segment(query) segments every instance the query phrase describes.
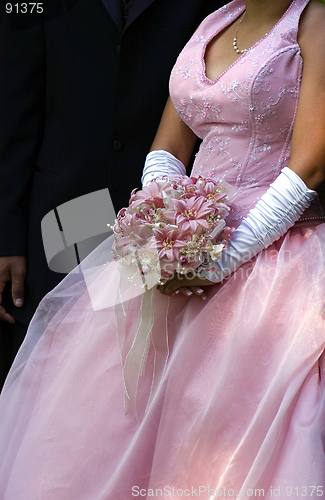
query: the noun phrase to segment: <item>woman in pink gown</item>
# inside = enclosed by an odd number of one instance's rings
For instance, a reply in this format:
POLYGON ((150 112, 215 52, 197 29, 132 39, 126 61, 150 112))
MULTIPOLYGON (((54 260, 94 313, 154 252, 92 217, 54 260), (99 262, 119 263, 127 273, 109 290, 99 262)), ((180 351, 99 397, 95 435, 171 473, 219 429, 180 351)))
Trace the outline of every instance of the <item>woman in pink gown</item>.
MULTIPOLYGON (((223 283, 205 287, 206 301, 189 280, 185 294, 169 295, 185 282, 153 289, 149 301, 131 288, 123 292, 135 295, 115 305, 121 284, 116 262, 106 263, 112 243, 109 238, 75 271, 43 299, 32 321, 25 341, 16 358, 0 398, 0 499, 7 500, 130 500, 134 497, 224 499, 234 496, 245 498, 313 498, 325 496, 325 394, 324 390, 325 304, 325 227, 315 203, 286 234, 243 265, 223 283), (122 376, 122 365, 140 328, 148 330, 150 342, 145 368, 141 371, 130 363, 122 376), (125 383, 133 390, 127 409, 124 404, 125 383)), ((311 25, 325 22, 324 7, 313 0, 259 2, 252 0, 243 1, 235 0, 205 19, 179 56, 170 78, 171 99, 179 115, 189 128, 182 147, 187 157, 192 131, 203 140, 192 170, 195 175, 223 177, 235 190, 228 225, 238 226, 285 167, 299 156, 311 164, 325 148, 319 129, 319 115, 324 117, 324 70, 313 71, 307 51, 303 78, 302 48, 311 25), (280 13, 275 25, 261 14, 276 6, 280 13), (235 37, 235 49, 247 39, 251 48, 240 54, 226 43, 235 37), (248 28, 260 6, 262 23, 255 31, 248 28), (308 151, 316 152, 311 160, 308 151), (305 119, 305 136, 301 131, 305 119), (221 50, 226 55, 218 59, 221 50)), ((179 126, 169 102, 153 149, 165 149, 167 120, 174 115, 173 127, 179 126)), ((297 172, 313 190, 321 176, 317 170, 310 175, 298 168, 297 172)), ((319 45, 319 58, 325 67, 324 47, 319 45)))

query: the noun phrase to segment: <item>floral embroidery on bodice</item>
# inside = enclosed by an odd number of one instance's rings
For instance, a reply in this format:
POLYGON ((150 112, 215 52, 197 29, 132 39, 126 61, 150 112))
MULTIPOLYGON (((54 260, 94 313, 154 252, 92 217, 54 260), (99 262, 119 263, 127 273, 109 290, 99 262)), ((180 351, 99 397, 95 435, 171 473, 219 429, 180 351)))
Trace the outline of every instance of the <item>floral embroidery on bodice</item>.
POLYGON ((206 77, 204 58, 207 45, 216 35, 235 20, 245 9, 244 0, 234 0, 206 18, 182 51, 171 73, 170 86, 171 99, 179 115, 190 128, 203 140, 193 166, 192 175, 213 175, 222 178, 236 188, 236 194, 229 222, 237 226, 240 221, 255 204, 284 166, 288 165, 293 125, 299 94, 303 63, 297 39, 299 19, 309 0, 294 0, 283 16, 268 34, 242 55, 213 82, 206 77))

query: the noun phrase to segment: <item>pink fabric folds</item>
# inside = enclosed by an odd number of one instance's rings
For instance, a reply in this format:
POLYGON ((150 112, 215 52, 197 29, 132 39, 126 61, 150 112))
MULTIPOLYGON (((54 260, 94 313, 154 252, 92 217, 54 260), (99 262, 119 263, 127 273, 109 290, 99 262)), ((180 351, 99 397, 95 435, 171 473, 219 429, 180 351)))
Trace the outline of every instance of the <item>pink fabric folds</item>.
MULTIPOLYGON (((182 499, 188 498, 188 490, 201 491, 200 498, 210 499, 211 495, 204 487, 215 490, 218 498, 229 498, 228 491, 240 492, 241 498, 250 498, 250 490, 264 489, 266 498, 273 498, 270 492, 279 487, 281 498, 286 498, 285 488, 296 487, 300 493, 308 485, 324 486, 325 459, 322 444, 325 428, 324 383, 324 301, 325 293, 324 266, 325 224, 312 227, 295 227, 279 242, 260 254, 254 262, 245 265, 223 285, 213 285, 208 290, 208 300, 178 296, 171 298, 166 319, 170 352, 162 382, 146 413, 155 359, 152 343, 149 349, 145 373, 139 379, 137 400, 139 420, 130 411, 124 415, 123 384, 113 306, 94 311, 86 286, 69 276, 42 303, 32 323, 27 339, 16 360, 0 400, 0 447, 3 451, 0 469, 0 495, 3 500, 64 500, 132 500, 141 487, 148 499, 157 488, 157 498, 171 498, 168 487, 177 488, 182 499), (50 321, 48 305, 53 307, 50 321)), ((108 277, 114 276, 115 263, 110 263, 102 272, 107 284, 106 295, 117 294, 119 281, 108 277)), ((127 322, 132 323, 139 313, 139 296, 128 303, 127 322)), ((165 309, 168 299, 155 291, 155 312, 165 309)), ((104 251, 108 243, 104 242, 91 258, 104 251)), ((157 316, 156 331, 165 327, 157 316)))

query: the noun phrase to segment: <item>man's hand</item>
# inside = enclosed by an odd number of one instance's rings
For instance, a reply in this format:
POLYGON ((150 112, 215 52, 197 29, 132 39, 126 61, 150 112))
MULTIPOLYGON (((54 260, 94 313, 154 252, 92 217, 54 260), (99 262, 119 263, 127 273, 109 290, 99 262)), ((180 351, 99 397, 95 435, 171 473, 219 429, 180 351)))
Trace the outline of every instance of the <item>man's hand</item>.
POLYGON ((3 292, 7 281, 12 281, 12 298, 14 303, 17 307, 21 307, 23 305, 24 297, 24 282, 26 274, 26 258, 23 256, 6 256, 4 257, 0 257, 0 319, 11 323, 15 323, 15 319, 8 313, 6 311, 2 304, 3 298, 3 292))
POLYGON ((178 278, 171 279, 163 285, 158 287, 161 293, 168 295, 172 295, 182 293, 186 296, 196 295, 201 297, 204 301, 207 297, 202 287, 211 285, 215 285, 215 283, 203 278, 197 277, 190 279, 180 275, 178 278))

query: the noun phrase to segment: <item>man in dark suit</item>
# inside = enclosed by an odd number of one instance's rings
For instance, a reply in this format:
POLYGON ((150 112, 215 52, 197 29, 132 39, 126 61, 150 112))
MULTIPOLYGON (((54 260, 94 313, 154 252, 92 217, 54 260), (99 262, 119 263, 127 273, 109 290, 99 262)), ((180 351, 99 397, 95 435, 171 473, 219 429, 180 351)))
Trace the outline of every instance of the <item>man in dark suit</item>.
POLYGON ((169 74, 179 52, 204 17, 221 6, 224 2, 215 0, 48 0, 32 12, 22 12, 25 4, 13 2, 11 12, 2 14, 0 33, 0 308, 2 371, 0 378, 4 376, 25 334, 26 328, 41 298, 63 278, 64 274, 51 272, 48 267, 42 242, 41 221, 45 215, 59 205, 77 197, 108 187, 116 211, 128 204, 130 191, 139 184, 144 161, 153 139, 168 95, 169 74))

